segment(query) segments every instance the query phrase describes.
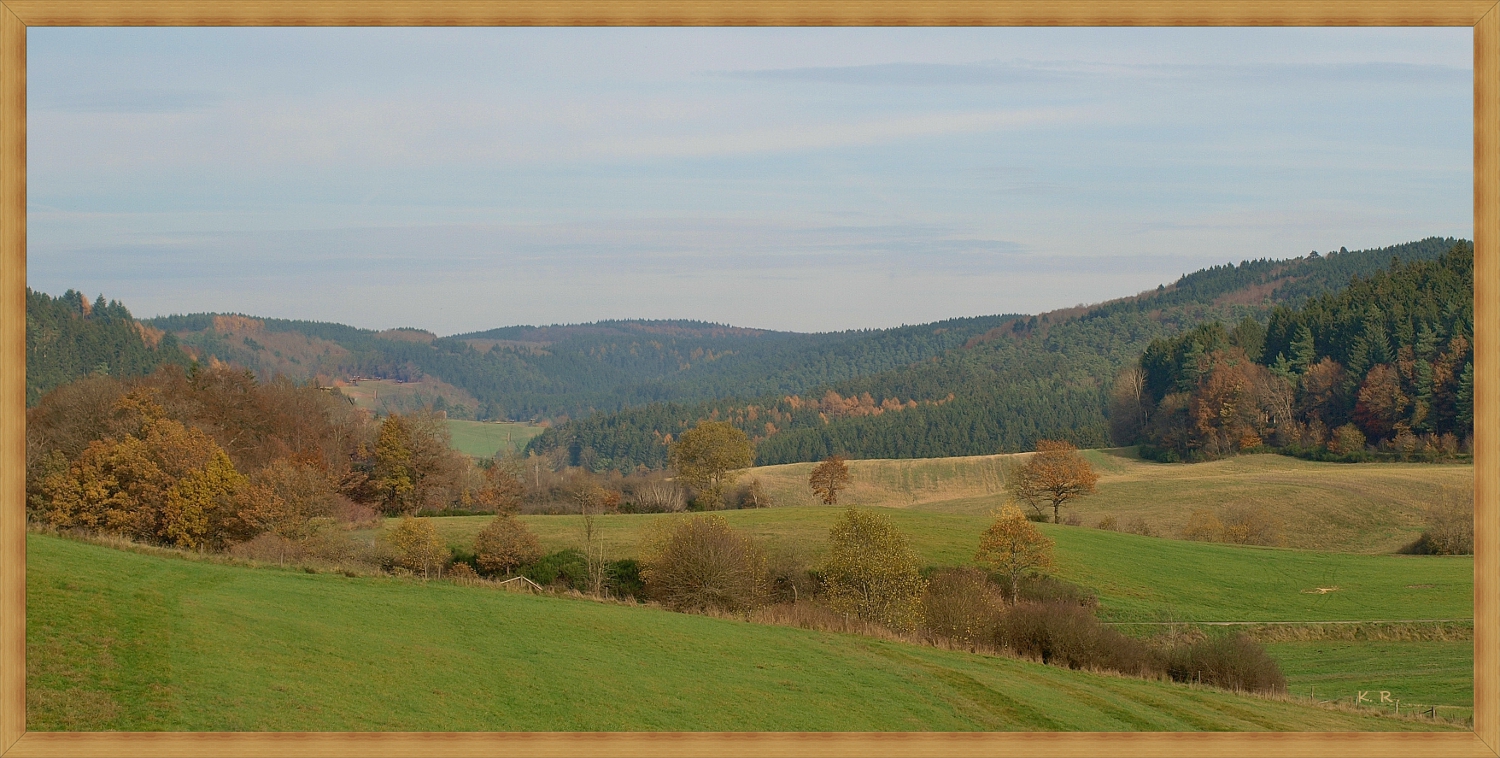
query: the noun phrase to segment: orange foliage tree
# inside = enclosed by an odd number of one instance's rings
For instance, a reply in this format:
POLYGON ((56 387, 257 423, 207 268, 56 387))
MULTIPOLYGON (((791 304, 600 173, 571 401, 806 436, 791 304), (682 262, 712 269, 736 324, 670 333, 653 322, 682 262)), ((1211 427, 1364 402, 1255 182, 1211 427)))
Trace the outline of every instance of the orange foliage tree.
POLYGON ((845 457, 841 455, 831 455, 812 470, 809 479, 809 484, 813 492, 820 497, 823 503, 831 505, 837 504, 839 492, 847 487, 851 477, 845 457))
POLYGON ((1042 440, 1037 443, 1037 451, 1007 480, 1007 486, 1016 497, 1026 502, 1040 515, 1044 506, 1051 505, 1054 523, 1060 523, 1060 508, 1065 504, 1096 491, 1097 474, 1072 444, 1065 441, 1042 440))

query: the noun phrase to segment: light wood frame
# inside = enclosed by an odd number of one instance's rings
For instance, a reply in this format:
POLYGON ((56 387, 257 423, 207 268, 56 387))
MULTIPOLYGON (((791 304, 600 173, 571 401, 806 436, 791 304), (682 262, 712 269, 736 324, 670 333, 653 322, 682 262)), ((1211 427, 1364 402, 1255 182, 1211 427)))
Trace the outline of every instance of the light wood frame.
POLYGON ((420 755, 651 756, 697 755, 1130 756, 1152 755, 1401 756, 1500 756, 1500 483, 1500 216, 1500 7, 1495 0, 852 0, 579 0, 0 0, 0 756, 403 756, 420 755), (25 728, 25 609, 24 422, 26 242, 26 29, 30 26, 530 26, 538 25, 959 26, 1470 26, 1474 31, 1475 396, 1474 732, 1441 734, 1309 733, 1227 734, 1165 733, 795 734, 767 733, 26 733, 25 728))

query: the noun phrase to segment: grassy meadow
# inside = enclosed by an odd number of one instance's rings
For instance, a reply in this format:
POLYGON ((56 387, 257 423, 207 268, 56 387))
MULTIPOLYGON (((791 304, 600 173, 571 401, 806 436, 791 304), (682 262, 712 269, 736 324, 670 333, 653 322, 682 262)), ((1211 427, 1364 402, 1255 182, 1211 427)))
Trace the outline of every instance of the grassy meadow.
POLYGON ((516 450, 522 448, 533 438, 542 433, 544 427, 528 423, 508 422, 481 422, 449 419, 446 423, 451 436, 452 446, 460 452, 471 457, 482 458, 492 457, 501 450, 516 450))
MULTIPOLYGON (((1214 544, 1138 536, 1083 527, 1039 525, 1055 542, 1056 575, 1095 590, 1101 601, 1101 618, 1114 621, 1303 621, 1472 618, 1473 557, 1369 555, 1214 544)), ((816 563, 825 548, 828 532, 842 506, 720 511, 732 526, 757 536, 771 552, 788 551, 816 563)), ((953 566, 970 564, 990 517, 880 508, 905 535, 925 565, 953 566)), ((653 523, 685 516, 658 514, 619 514, 597 518, 610 558, 635 557, 642 538, 653 523)), ((523 516, 524 520, 548 551, 581 545, 579 516, 523 516)), ((490 516, 434 518, 433 524, 450 545, 468 548, 490 516)))
POLYGON ((1360 691, 1372 693, 1369 698, 1379 703, 1379 691, 1388 691, 1393 700, 1401 700, 1401 708, 1439 706, 1438 713, 1451 718, 1471 718, 1473 706, 1473 640, 1441 641, 1318 640, 1266 643, 1267 650, 1278 662, 1287 678, 1291 694, 1352 704, 1360 691))
POLYGON ((406 579, 351 577, 159 557, 34 534, 27 537, 27 728, 31 730, 810 730, 1234 730, 1363 731, 1446 729, 1446 724, 1314 706, 1302 701, 1259 698, 1184 685, 1080 672, 1021 661, 871 639, 665 612, 654 608, 589 602, 406 579))
MULTIPOLYGON (((1176 537, 1194 509, 1233 506, 1259 507, 1282 520, 1288 547, 1368 553, 1391 553, 1419 537, 1424 507, 1440 498, 1443 488, 1471 488, 1474 468, 1469 464, 1385 463, 1348 464, 1313 462, 1274 454, 1248 455, 1199 464, 1162 464, 1140 459, 1133 448, 1082 451, 1100 475, 1097 494, 1084 498, 1071 508, 1089 526, 1112 514, 1122 527, 1133 518, 1142 518, 1161 534, 1176 537)), ((953 514, 986 515, 1005 501, 1004 485, 1009 468, 1023 463, 1028 454, 931 459, 849 461, 853 481, 844 499, 852 503, 953 514)), ((758 467, 744 472, 744 479, 759 479, 778 506, 818 505, 806 484, 813 463, 758 467)))

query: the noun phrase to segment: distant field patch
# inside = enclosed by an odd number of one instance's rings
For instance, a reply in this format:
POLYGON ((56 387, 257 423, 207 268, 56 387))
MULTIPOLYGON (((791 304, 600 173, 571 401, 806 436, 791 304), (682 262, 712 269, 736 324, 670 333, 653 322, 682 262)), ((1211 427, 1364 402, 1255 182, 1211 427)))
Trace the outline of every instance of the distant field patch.
POLYGON ((452 437, 453 447, 466 455, 477 457, 491 457, 501 450, 517 450, 524 447, 531 439, 541 434, 545 427, 532 424, 512 422, 480 422, 449 419, 447 424, 452 437))

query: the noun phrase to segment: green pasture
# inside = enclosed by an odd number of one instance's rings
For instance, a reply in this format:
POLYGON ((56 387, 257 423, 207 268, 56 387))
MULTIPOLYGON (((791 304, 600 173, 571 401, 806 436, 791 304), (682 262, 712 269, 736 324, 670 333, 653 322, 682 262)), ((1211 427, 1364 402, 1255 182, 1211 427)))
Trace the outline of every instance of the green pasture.
POLYGON ((520 449, 543 431, 543 427, 527 423, 507 422, 480 422, 448 419, 446 423, 451 435, 452 446, 465 455, 481 458, 493 457, 499 451, 520 449))
POLYGON ((1381 691, 1387 692, 1392 701, 1399 700, 1403 709, 1439 706, 1437 713, 1452 718, 1466 718, 1472 716, 1474 648, 1472 641, 1416 641, 1325 640, 1265 643, 1267 650, 1278 662, 1288 679, 1290 694, 1349 704, 1355 704, 1361 691, 1367 693, 1367 706, 1394 709, 1394 703, 1381 704, 1381 691))
MULTIPOLYGON (((1098 592, 1104 618, 1117 621, 1290 621, 1472 619, 1473 557, 1370 555, 1224 545, 1147 537, 1082 527, 1040 525, 1056 542, 1056 575, 1098 592)), ((759 538, 768 550, 800 554, 815 563, 825 548, 829 529, 843 507, 818 507, 720 511, 732 525, 759 538)), ((926 566, 953 566, 970 564, 989 517, 879 508, 903 532, 926 566)), ((623 514, 598 517, 597 524, 612 558, 635 557, 642 537, 651 523, 689 515, 623 514)), ((581 518, 576 516, 524 516, 524 520, 548 551, 581 545, 581 518)), ((468 547, 489 517, 447 517, 431 520, 450 545, 468 547)))
POLYGON ((1072 671, 1032 663, 883 641, 673 613, 643 606, 612 605, 394 578, 357 578, 149 556, 40 535, 27 536, 27 728, 31 730, 199 730, 203 731, 446 730, 1237 730, 1356 731, 1448 728, 1437 723, 1344 711, 1168 683, 1072 671))

